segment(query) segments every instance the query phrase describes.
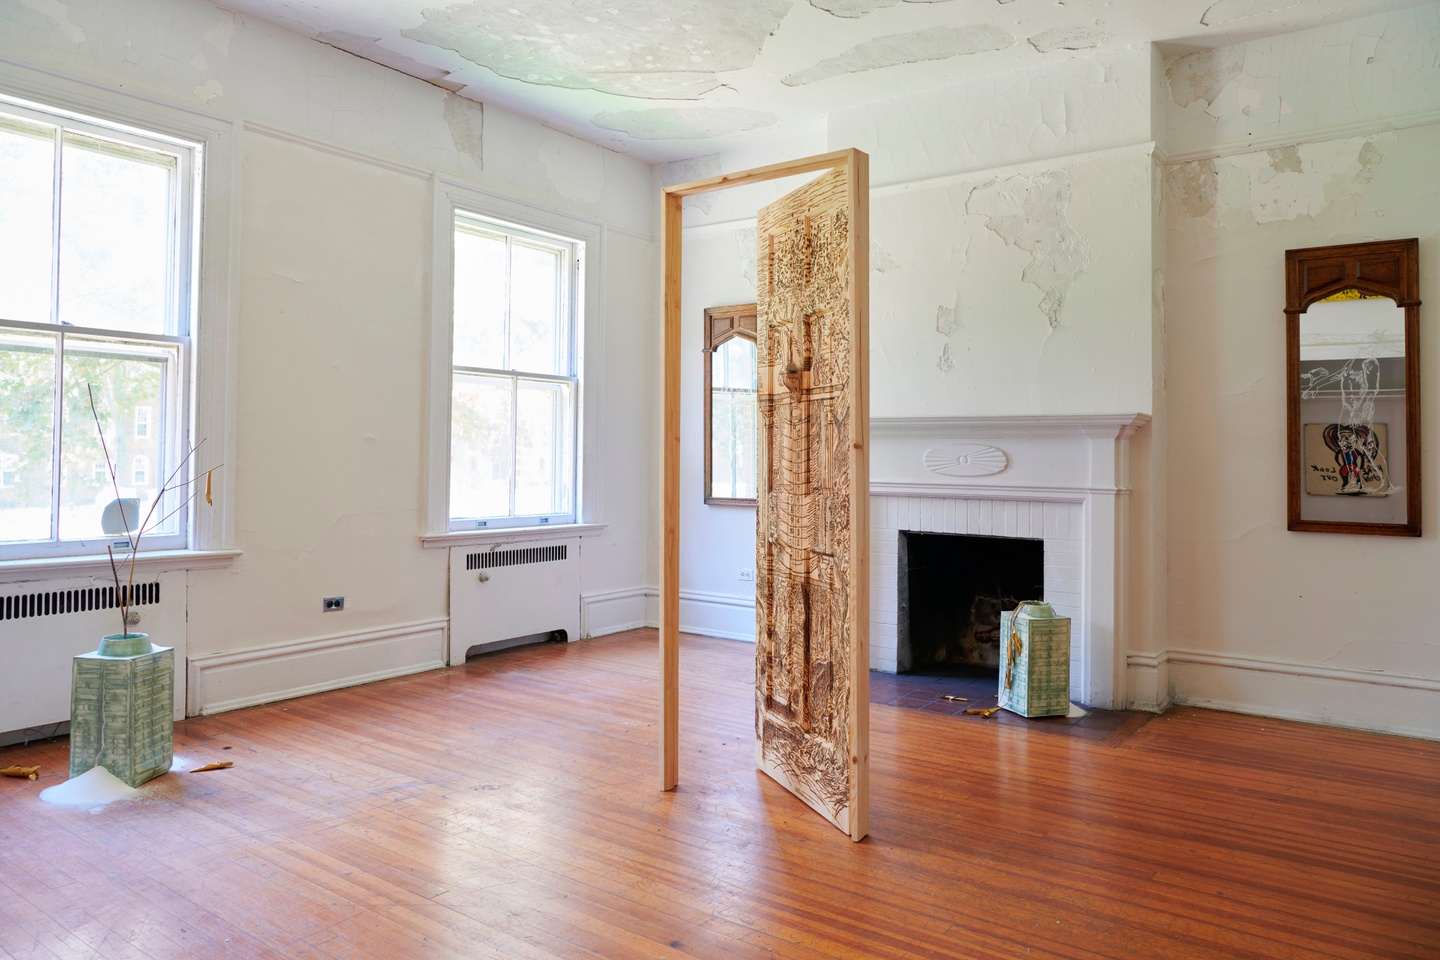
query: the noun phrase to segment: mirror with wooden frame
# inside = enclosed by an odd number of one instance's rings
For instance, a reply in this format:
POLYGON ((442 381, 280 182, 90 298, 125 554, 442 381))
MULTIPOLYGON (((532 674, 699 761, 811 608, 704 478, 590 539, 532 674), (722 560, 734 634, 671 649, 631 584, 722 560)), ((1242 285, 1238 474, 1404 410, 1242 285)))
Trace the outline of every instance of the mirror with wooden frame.
POLYGON ((757 324, 756 303, 707 308, 704 312, 704 475, 706 504, 756 505, 756 476, 758 395, 757 382, 757 324))
POLYGON ((1400 536, 1421 535, 1421 497, 1418 240, 1407 239, 1290 250, 1286 252, 1288 514, 1289 530, 1400 536))

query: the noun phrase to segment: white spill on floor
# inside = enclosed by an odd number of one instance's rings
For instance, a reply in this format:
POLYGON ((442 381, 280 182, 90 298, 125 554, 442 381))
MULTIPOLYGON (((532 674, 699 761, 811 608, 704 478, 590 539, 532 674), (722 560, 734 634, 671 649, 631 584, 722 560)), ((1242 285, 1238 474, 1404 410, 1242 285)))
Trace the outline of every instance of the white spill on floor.
POLYGON ((140 790, 130 787, 103 766, 96 766, 90 770, 61 784, 42 790, 39 795, 42 800, 56 805, 97 809, 113 801, 132 799, 140 794, 140 790))

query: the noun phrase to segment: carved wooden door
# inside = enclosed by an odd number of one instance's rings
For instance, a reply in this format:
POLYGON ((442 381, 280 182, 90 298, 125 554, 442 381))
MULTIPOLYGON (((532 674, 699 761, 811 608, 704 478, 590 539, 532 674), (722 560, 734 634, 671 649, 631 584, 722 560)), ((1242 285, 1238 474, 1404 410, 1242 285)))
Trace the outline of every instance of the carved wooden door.
POLYGON ((758 219, 758 341, 760 432, 756 573, 757 615, 756 731, 758 767, 858 841, 868 830, 868 395, 867 388, 865 171, 836 168, 761 210, 758 219))

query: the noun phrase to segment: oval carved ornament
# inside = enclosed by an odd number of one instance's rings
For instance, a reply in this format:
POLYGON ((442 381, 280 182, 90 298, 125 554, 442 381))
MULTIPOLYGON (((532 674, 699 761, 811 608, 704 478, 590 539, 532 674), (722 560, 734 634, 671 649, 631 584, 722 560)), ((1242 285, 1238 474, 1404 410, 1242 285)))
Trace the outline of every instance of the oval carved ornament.
POLYGON ((1005 452, 994 446, 970 443, 936 445, 925 452, 924 463, 927 469, 941 475, 966 477, 983 476, 998 474, 1008 467, 1008 458, 1005 452))

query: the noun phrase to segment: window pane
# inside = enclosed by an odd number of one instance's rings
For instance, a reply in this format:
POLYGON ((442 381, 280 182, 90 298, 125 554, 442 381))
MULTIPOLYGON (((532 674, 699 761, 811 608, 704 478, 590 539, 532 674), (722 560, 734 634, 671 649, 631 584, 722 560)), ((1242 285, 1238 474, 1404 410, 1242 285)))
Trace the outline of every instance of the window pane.
POLYGON ((0 318, 39 323, 51 322, 50 302, 52 263, 52 239, 54 130, 43 126, 0 121, 0 318))
POLYGON ((176 332, 167 329, 170 276, 172 182, 176 166, 174 157, 66 133, 62 161, 60 272, 60 319, 68 324, 160 334, 176 332))
POLYGON ((0 490, 0 541, 43 540, 50 538, 55 347, 55 336, 4 330, 0 335, 0 469, 8 482, 0 490))
POLYGON ((457 374, 454 379, 451 415, 452 434, 450 500, 452 517, 488 518, 509 516, 510 501, 512 442, 512 419, 511 412, 513 381, 509 378, 457 374))
POLYGON ((562 514, 571 512, 573 475, 572 404, 572 384, 521 380, 517 389, 516 498, 516 516, 529 516, 562 514))
POLYGON ((711 497, 749 499, 756 497, 756 420, 757 416, 756 343, 740 337, 733 337, 716 349, 712 363, 712 404, 711 497))
POLYGON ((562 316, 561 279, 562 256, 559 250, 513 241, 511 248, 511 320, 510 369, 532 373, 568 375, 568 332, 562 316))
MULTIPOLYGON (((120 498, 140 498, 142 519, 147 515, 166 473, 174 468, 162 443, 163 428, 138 438, 128 426, 134 423, 137 407, 165 408, 167 375, 179 356, 170 348, 67 337, 64 361, 65 399, 62 449, 60 539, 102 539, 101 512, 117 495, 108 473, 97 482, 94 464, 105 459, 87 389, 91 385, 111 462, 115 465, 120 498)), ((160 528, 152 525, 181 504, 188 491, 181 489, 157 508, 149 535, 177 532, 179 519, 172 516, 160 528)))
POLYGON ((455 234, 454 317, 453 361, 454 365, 500 369, 505 367, 506 239, 502 236, 478 232, 458 225, 455 234))

